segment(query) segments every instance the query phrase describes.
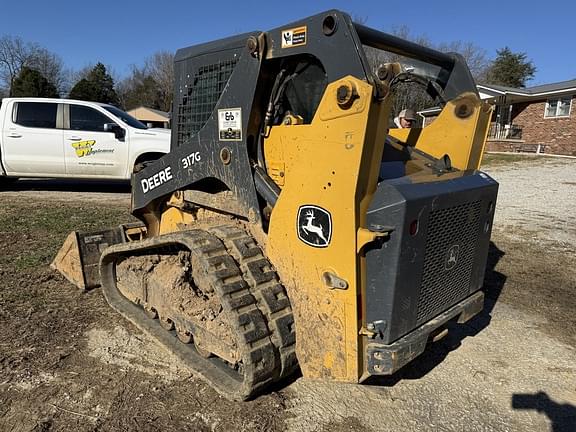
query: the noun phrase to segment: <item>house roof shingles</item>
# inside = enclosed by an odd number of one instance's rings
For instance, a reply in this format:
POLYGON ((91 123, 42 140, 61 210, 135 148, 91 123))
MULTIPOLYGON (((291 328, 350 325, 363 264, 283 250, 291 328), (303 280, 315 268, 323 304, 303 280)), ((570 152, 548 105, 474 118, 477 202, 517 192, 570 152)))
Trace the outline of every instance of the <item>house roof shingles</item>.
POLYGON ((489 84, 479 84, 477 85, 479 89, 501 95, 506 94, 526 96, 530 97, 537 96, 544 96, 550 94, 567 92, 572 91, 576 91, 576 79, 570 80, 555 83, 540 85, 527 88, 515 88, 489 84))

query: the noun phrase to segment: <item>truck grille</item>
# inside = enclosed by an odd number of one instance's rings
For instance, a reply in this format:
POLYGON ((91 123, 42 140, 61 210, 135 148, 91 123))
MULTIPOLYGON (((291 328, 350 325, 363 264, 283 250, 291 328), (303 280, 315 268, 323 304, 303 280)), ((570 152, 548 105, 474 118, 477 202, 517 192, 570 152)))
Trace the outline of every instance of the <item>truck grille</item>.
POLYGON ((470 293, 470 280, 475 257, 475 251, 478 235, 481 204, 479 200, 449 208, 436 210, 430 213, 424 265, 417 312, 417 324, 427 321, 456 303, 470 293))

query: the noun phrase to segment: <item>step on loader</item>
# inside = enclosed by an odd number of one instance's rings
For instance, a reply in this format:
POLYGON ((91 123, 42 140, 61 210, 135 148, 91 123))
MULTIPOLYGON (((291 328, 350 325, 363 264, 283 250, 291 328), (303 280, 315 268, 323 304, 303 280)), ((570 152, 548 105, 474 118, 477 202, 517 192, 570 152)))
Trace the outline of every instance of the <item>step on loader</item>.
POLYGON ((100 284, 107 301, 117 312, 163 344, 220 393, 235 401, 253 397, 300 368, 304 378, 360 383, 372 376, 393 374, 424 351, 428 342, 442 336, 449 321, 465 322, 483 309, 482 289, 498 186, 494 180, 478 170, 491 116, 491 107, 480 100, 472 77, 461 55, 439 52, 354 23, 347 14, 333 10, 264 32, 253 32, 179 50, 176 55, 171 152, 137 173, 132 178, 132 212, 143 224, 115 229, 115 235, 74 233, 53 265, 84 289, 100 284), (408 129, 390 129, 392 116, 403 108, 419 108, 425 100, 437 111, 434 120, 408 129), (82 276, 91 271, 90 283, 82 276))

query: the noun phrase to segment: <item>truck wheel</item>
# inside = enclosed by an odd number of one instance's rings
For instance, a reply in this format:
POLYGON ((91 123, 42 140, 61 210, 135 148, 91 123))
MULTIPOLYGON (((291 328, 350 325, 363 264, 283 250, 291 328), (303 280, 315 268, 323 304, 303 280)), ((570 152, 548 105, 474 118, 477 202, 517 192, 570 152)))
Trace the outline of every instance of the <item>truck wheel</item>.
POLYGON ((150 153, 149 154, 141 155, 139 159, 137 159, 134 165, 133 170, 133 174, 136 174, 155 162, 165 154, 158 153, 160 154, 150 153))
POLYGON ((141 161, 143 162, 138 162, 134 165, 133 170, 133 174, 135 174, 141 171, 147 167, 149 165, 155 161, 141 161))

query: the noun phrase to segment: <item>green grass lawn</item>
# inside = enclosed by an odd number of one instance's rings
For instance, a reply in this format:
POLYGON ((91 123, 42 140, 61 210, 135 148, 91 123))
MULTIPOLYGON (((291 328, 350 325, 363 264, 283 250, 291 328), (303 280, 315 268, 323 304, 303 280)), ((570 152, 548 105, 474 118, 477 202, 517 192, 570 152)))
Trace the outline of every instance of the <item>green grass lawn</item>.
POLYGON ((0 257, 0 267, 11 268, 18 271, 27 270, 48 265, 57 253, 67 235, 73 230, 86 232, 114 227, 134 220, 126 209, 74 202, 45 202, 41 203, 19 200, 2 196, 0 200, 0 246, 2 250, 0 257))

